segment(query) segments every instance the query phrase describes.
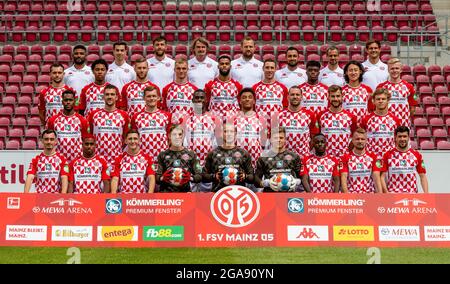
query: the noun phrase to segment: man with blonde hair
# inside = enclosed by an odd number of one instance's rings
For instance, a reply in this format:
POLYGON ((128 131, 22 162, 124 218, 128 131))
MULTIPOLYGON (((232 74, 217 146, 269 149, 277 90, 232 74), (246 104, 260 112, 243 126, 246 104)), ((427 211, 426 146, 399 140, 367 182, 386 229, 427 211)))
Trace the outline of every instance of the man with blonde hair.
POLYGON ((192 50, 195 56, 188 61, 189 67, 188 75, 189 81, 197 87, 197 88, 204 89, 206 83, 214 79, 219 75, 218 68, 218 63, 212 59, 207 56, 208 49, 210 44, 205 38, 199 37, 193 41, 192 46, 192 50))

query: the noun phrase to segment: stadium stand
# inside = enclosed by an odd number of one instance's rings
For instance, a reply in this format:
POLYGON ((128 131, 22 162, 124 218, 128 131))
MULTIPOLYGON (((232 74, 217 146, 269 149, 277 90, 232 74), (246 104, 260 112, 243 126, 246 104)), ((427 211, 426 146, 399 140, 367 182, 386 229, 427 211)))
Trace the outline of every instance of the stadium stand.
MULTIPOLYGON (((404 34, 425 31, 431 33, 426 40, 439 41, 435 15, 429 0, 396 1, 392 0, 381 1, 381 15, 371 11, 365 1, 311 1, 147 1, 141 0, 81 1, 80 9, 69 11, 67 1, 20 0, 14 1, 0 1, 4 14, 0 18, 0 112, 0 149, 34 149, 38 147, 39 123, 37 105, 37 93, 49 83, 49 66, 57 60, 66 67, 70 65, 72 46, 78 43, 85 44, 88 49, 88 64, 99 58, 113 62, 111 42, 123 40, 130 44, 128 59, 132 62, 139 56, 152 57, 153 48, 148 42, 160 35, 164 35, 170 44, 167 50, 169 57, 192 56, 188 45, 194 37, 204 36, 213 43, 209 55, 214 58, 225 52, 235 58, 241 54, 239 43, 245 35, 251 35, 258 43, 257 58, 276 58, 280 68, 286 64, 285 52, 288 46, 294 45, 300 49, 300 64, 304 65, 307 60, 319 60, 326 64, 324 53, 328 44, 336 44, 340 51, 340 66, 351 60, 364 61, 366 56, 364 42, 373 37, 385 43, 382 47, 382 61, 388 60, 391 55, 391 45, 396 44, 398 37, 403 44, 409 39, 404 34)), ((449 149, 450 103, 448 92, 450 85, 450 66, 432 65, 428 67, 421 65, 412 66, 404 65, 402 72, 403 79, 414 84, 421 103, 413 118, 413 146, 425 149, 449 149)), ((419 36, 412 39, 419 43, 426 39, 419 36)))

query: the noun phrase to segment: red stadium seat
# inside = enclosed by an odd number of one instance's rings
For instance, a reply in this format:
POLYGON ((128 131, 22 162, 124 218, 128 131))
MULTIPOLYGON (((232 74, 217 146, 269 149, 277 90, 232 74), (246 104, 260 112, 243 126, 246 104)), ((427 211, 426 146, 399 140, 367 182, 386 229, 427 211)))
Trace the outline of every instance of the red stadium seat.
POLYGON ((448 141, 440 141, 438 142, 437 143, 437 149, 440 150, 450 150, 450 142, 448 141))
POLYGON ((434 106, 429 106, 425 108, 426 113, 428 118, 437 118, 441 116, 441 113, 439 108, 434 106))
POLYGON ((431 77, 435 75, 442 75, 442 70, 440 66, 438 65, 430 65, 427 70, 428 76, 431 77))
POLYGON ((370 36, 370 31, 368 27, 366 26, 358 26, 358 33, 359 41, 361 42, 365 42, 369 40, 370 36))
POLYGON ((20 142, 15 140, 11 140, 7 142, 5 148, 7 150, 19 150, 20 146, 20 142))
POLYGON ((417 85, 416 85, 419 89, 422 86, 428 86, 430 85, 430 81, 428 76, 424 75, 420 75, 416 77, 416 79, 417 85))
POLYGON ((412 75, 412 70, 410 66, 408 65, 402 65, 402 71, 401 73, 402 77, 404 75, 412 75))
POLYGON ((25 150, 36 150, 37 146, 37 142, 32 140, 26 140, 24 141, 23 141, 22 145, 22 149, 25 150))
POLYGON ((441 112, 443 108, 447 106, 450 106, 450 97, 446 96, 448 95, 446 93, 445 96, 438 96, 438 102, 440 109, 441 107, 441 112))
POLYGON ((427 74, 427 70, 425 66, 421 64, 420 64, 413 66, 413 74, 417 79, 417 76, 421 75, 425 75, 427 74))
POLYGON ((445 86, 446 84, 445 78, 441 75, 433 75, 431 78, 431 83, 433 88, 435 88, 439 86, 445 86))
POLYGON ((420 149, 425 150, 434 150, 436 147, 435 143, 432 141, 428 140, 424 140, 420 142, 419 141, 420 149))

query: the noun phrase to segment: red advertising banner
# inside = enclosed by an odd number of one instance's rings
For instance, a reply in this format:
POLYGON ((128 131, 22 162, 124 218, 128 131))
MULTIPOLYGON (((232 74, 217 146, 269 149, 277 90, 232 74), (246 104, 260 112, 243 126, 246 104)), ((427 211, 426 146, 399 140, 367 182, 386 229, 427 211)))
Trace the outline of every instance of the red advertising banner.
POLYGON ((120 195, 28 194, 0 193, 0 246, 75 246, 98 247, 206 247, 321 246, 440 247, 450 247, 450 194, 345 194, 263 193, 255 194, 245 187, 235 186, 223 189, 217 193, 195 193, 120 195))

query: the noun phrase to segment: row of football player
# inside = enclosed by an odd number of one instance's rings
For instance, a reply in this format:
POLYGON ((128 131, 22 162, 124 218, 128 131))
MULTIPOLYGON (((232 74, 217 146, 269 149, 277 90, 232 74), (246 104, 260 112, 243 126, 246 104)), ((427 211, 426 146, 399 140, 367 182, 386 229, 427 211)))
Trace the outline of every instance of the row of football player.
POLYGON ((36 182, 36 192, 41 193, 102 193, 151 193, 155 192, 155 185, 159 183, 159 192, 190 192, 193 184, 199 184, 200 191, 217 191, 226 186, 235 184, 257 188, 263 188, 264 192, 301 191, 320 193, 338 192, 375 193, 381 192, 408 193, 418 193, 415 172, 419 174, 421 185, 424 192, 428 193, 428 184, 425 167, 420 152, 409 148, 409 129, 405 126, 399 126, 395 131, 395 147, 385 153, 382 160, 378 160, 375 155, 366 150, 367 132, 360 127, 353 133, 350 150, 339 160, 326 153, 327 143, 325 135, 318 133, 312 139, 313 150, 312 154, 301 159, 297 153, 286 149, 286 130, 283 126, 272 130, 270 149, 262 153, 257 162, 256 171, 253 170, 249 153, 235 144, 236 130, 235 125, 228 123, 223 126, 223 145, 208 153, 204 167, 202 167, 196 154, 182 146, 184 128, 178 125, 172 125, 170 129, 170 148, 159 154, 156 163, 140 149, 139 133, 135 130, 131 130, 125 135, 126 150, 116 158, 112 171, 105 160, 95 152, 95 138, 91 133, 83 137, 83 154, 68 165, 63 155, 56 151, 57 135, 53 130, 45 130, 42 136, 44 151, 32 160, 25 185, 25 192, 29 193, 34 178, 36 182))
MULTIPOLYGON (((307 82, 310 87, 316 86, 319 92, 323 88, 318 83, 328 86, 333 84, 341 86, 345 84, 344 78, 346 74, 339 66, 339 50, 335 47, 330 47, 327 51, 328 65, 321 70, 318 62, 319 73, 315 74, 316 78, 311 79, 307 72, 298 66, 298 50, 292 47, 287 50, 287 67, 277 71, 275 62, 265 64, 254 58, 255 44, 251 38, 244 39, 241 44, 243 52, 242 56, 235 60, 225 63, 220 62, 221 56, 218 63, 206 56, 209 44, 205 39, 199 38, 194 41, 192 47, 195 57, 187 61, 187 69, 178 70, 184 74, 177 74, 177 68, 174 61, 165 55, 166 43, 165 38, 158 38, 153 41, 155 56, 147 60, 143 58, 137 60, 134 69, 124 61, 127 48, 126 43, 115 43, 113 47, 115 60, 110 66, 104 60, 96 61, 90 68, 86 64, 86 48, 81 45, 75 46, 73 52, 74 65, 62 72, 52 75, 52 86, 61 89, 65 84, 75 90, 82 110, 88 112, 102 105, 101 90, 107 82, 116 86, 123 93, 119 105, 128 111, 131 115, 143 109, 142 90, 147 86, 153 84, 162 90, 175 80, 176 84, 169 88, 166 93, 183 94, 187 89, 196 88, 208 89, 207 82, 214 81, 209 86, 212 92, 207 94, 211 99, 210 110, 224 116, 230 108, 237 108, 236 98, 238 86, 251 87, 260 82, 271 85, 275 88, 282 89, 300 85, 307 82)), ((372 91, 382 82, 388 79, 388 68, 380 59, 380 43, 376 41, 367 41, 366 48, 369 56, 362 66, 364 71, 360 81, 369 86, 372 91)), ((51 93, 57 93, 57 89, 43 90, 43 103, 47 102, 52 103, 51 93), (50 93, 49 98, 44 97, 46 92, 50 93)), ((47 118, 59 110, 55 109, 46 114, 47 118)), ((59 108, 56 101, 51 108, 59 108)), ((41 114, 43 121, 45 114, 41 114)))

